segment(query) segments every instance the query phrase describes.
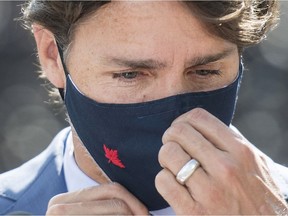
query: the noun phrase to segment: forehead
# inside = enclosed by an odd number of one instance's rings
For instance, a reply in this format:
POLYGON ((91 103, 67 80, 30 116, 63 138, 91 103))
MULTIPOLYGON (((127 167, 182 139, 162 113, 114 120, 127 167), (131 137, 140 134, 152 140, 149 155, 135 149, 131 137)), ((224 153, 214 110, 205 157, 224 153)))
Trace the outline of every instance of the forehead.
POLYGON ((173 30, 172 26, 176 25, 184 31, 187 31, 200 27, 201 23, 185 3, 177 1, 115 1, 117 2, 112 2, 101 7, 97 12, 80 24, 84 27, 82 24, 97 27, 103 27, 99 31, 104 30, 119 31, 119 33, 124 33, 131 34, 141 32, 142 34, 146 32, 152 34, 156 27, 159 31, 165 29, 168 35, 173 30), (167 24, 170 24, 171 28, 167 28, 167 24), (150 28, 150 32, 146 30, 150 28), (125 31, 120 32, 121 30, 125 31))
POLYGON ((145 57, 162 53, 162 56, 166 54, 173 53, 176 49, 183 52, 198 54, 205 51, 213 52, 213 50, 224 49, 231 44, 218 37, 207 30, 207 26, 202 23, 193 13, 185 3, 177 1, 117 1, 105 5, 96 12, 80 23, 75 31, 74 38, 75 45, 81 47, 85 47, 87 52, 100 53, 104 55, 126 55, 127 58, 132 57, 128 55, 137 55, 145 57))

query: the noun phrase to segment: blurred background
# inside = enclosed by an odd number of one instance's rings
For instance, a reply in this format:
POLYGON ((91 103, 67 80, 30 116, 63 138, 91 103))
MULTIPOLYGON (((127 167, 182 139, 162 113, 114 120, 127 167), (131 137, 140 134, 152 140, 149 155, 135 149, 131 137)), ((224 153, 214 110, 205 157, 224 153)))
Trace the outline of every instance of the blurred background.
MULTIPOLYGON (((0 79, 0 173, 16 167, 43 151, 49 144, 58 131, 67 126, 64 113, 58 108, 54 107, 48 103, 49 99, 44 81, 38 78, 37 58, 33 39, 28 31, 23 30, 19 23, 13 20, 20 15, 20 2, 12 1, 0 1, 0 68, 1 72, 0 79)), ((245 136, 249 140, 278 163, 288 165, 288 65, 288 1, 282 1, 281 23, 274 32, 270 33, 266 41, 260 45, 246 50, 244 56, 246 68, 241 88, 235 117, 233 123, 245 136)))

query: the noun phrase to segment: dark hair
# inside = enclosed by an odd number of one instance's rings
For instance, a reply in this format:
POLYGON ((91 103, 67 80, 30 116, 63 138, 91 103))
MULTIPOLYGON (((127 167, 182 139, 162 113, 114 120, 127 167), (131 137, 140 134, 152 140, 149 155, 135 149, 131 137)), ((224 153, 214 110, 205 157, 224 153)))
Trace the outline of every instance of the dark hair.
MULTIPOLYGON (((265 36, 268 31, 276 24, 279 17, 279 6, 277 0, 227 0, 223 1, 189 1, 185 2, 191 9, 205 23, 213 33, 237 45, 240 50, 251 45, 259 43, 265 36)), ((73 31, 79 22, 87 17, 101 7, 110 1, 49 1, 29 0, 22 8, 24 25, 31 29, 32 23, 37 23, 41 25, 52 32, 60 46, 66 49, 73 38, 73 31)))
POLYGON ((199 15, 206 24, 211 27, 213 32, 222 38, 231 42, 237 45, 239 50, 240 51, 249 46, 257 44, 263 40, 270 29, 271 30, 276 25, 279 19, 279 4, 278 0, 235 0, 233 1, 194 1, 190 3, 193 5, 192 10, 199 15))

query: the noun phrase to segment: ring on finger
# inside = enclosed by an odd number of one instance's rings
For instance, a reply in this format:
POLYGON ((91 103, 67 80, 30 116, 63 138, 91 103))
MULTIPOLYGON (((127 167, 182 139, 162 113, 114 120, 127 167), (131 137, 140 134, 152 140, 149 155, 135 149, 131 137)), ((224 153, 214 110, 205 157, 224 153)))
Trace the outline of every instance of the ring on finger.
POLYGON ((192 159, 189 161, 181 168, 176 177, 176 180, 182 185, 186 184, 185 183, 191 176, 200 165, 200 164, 197 160, 193 159, 192 159))

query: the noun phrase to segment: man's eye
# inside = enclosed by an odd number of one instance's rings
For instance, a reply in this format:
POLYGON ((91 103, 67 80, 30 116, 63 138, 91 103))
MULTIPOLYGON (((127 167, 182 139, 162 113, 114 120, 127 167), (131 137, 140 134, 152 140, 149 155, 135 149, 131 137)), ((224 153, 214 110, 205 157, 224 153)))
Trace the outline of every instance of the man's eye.
POLYGON ((117 73, 113 74, 113 78, 117 78, 130 79, 135 79, 139 74, 139 72, 124 72, 122 73, 117 73))
POLYGON ((220 75, 221 73, 221 71, 219 70, 196 70, 194 73, 201 76, 216 75, 220 75))

